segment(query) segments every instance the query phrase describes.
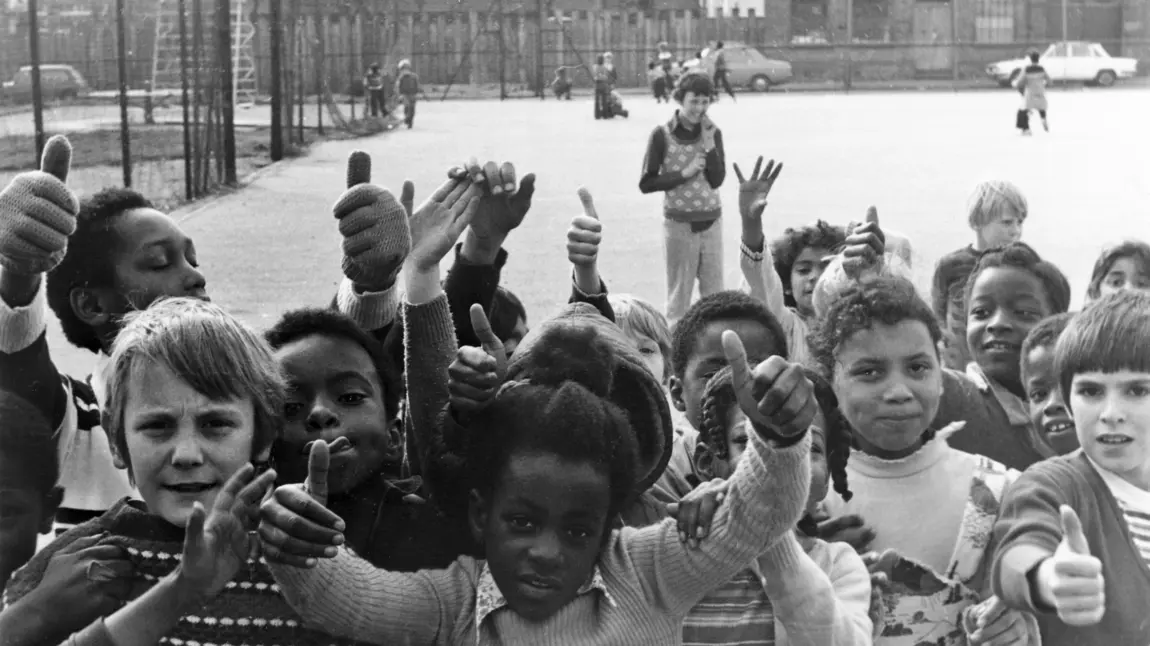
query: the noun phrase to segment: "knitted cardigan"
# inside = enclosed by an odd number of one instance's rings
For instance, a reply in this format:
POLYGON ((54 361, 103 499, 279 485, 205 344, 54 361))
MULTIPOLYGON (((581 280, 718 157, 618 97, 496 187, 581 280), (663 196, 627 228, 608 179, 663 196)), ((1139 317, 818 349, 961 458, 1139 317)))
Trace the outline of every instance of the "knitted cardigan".
MULTIPOLYGON (((182 617, 178 625, 162 642, 175 645, 201 643, 219 646, 240 645, 341 645, 355 643, 303 627, 301 618, 285 601, 265 562, 261 560, 247 562, 218 596, 204 604, 199 612, 182 617)), ((36 555, 28 564, 13 575, 4 595, 5 606, 14 604, 38 586, 52 556, 78 539, 103 534, 100 544, 120 545, 126 549, 139 581, 134 588, 142 592, 177 568, 182 554, 184 531, 145 511, 141 502, 124 499, 99 517, 76 526, 36 555)))

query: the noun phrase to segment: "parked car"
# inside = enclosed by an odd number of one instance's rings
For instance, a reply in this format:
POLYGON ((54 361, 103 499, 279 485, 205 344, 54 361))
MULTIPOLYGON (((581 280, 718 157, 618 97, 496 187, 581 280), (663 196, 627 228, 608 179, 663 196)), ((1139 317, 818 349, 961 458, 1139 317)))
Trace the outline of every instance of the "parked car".
MULTIPOLYGON (((1137 71, 1137 59, 1112 56, 1098 43, 1074 41, 1052 43, 1041 56, 1039 62, 1046 70, 1053 82, 1080 82, 1107 87, 1111 86, 1119 79, 1133 78, 1137 71)), ((1018 59, 993 63, 986 68, 987 75, 1004 87, 1011 86, 1029 63, 1029 59, 1025 57, 1018 59)))
MULTIPOLYGON (((89 92, 89 87, 80 73, 70 65, 56 64, 45 64, 40 66, 41 91, 44 100, 63 100, 72 99, 85 95, 89 92)), ((6 102, 26 103, 32 100, 31 66, 24 66, 19 69, 12 80, 4 82, 0 94, 6 102)))
MULTIPOLYGON (((725 42, 723 51, 728 72, 728 79, 733 87, 745 87, 758 92, 767 92, 772 86, 790 82, 793 78, 793 71, 790 62, 768 58, 752 46, 735 42, 725 42)), ((715 60, 718 52, 711 48, 701 59, 694 59, 685 63, 684 67, 700 71, 704 70, 713 76, 715 60)))

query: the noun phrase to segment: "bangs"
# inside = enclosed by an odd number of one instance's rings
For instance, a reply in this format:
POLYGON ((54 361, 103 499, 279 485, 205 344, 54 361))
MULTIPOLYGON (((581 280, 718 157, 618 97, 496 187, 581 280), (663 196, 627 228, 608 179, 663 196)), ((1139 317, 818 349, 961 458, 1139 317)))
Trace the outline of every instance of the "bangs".
POLYGON ((1140 292, 1124 291, 1101 298, 1085 310, 1073 317, 1059 338, 1055 350, 1055 368, 1058 375, 1064 398, 1069 402, 1070 385, 1075 375, 1089 372, 1112 373, 1126 371, 1150 374, 1150 294, 1140 292))

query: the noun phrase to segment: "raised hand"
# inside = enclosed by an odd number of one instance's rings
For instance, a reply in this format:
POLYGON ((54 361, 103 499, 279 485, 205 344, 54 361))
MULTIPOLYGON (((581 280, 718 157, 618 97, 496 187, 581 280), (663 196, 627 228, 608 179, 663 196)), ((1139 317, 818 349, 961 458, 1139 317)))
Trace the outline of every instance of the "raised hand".
POLYGON ((1064 623, 1074 626, 1087 626, 1099 623, 1106 612, 1105 582, 1101 561, 1092 555, 1079 518, 1071 507, 1063 505, 1060 509, 1063 538, 1054 554, 1042 562, 1037 573, 1038 591, 1041 599, 1055 609, 1059 617, 1064 623))
POLYGON ((355 285, 366 291, 381 291, 391 287, 411 250, 412 242, 408 222, 411 198, 415 189, 406 181, 402 192, 407 204, 396 200, 393 194, 379 186, 371 184, 371 156, 363 151, 354 151, 349 155, 347 170, 347 188, 334 205, 333 212, 339 223, 339 230, 343 238, 343 272, 355 285))
POLYGON ((783 167, 783 162, 776 164, 774 160, 769 161, 765 169, 762 168, 763 157, 759 156, 749 179, 744 176, 736 162, 733 167, 739 183, 739 208, 740 214, 744 221, 752 220, 761 226, 761 216, 767 205, 770 192, 783 167))
POLYGON ((602 240, 602 227, 590 193, 585 187, 579 187, 578 193, 583 209, 583 213, 574 217, 567 233, 567 249, 569 261, 578 268, 595 268, 600 244, 602 240))
POLYGON ((328 478, 331 448, 338 448, 349 440, 341 436, 330 446, 323 440, 313 441, 309 457, 308 477, 304 483, 283 485, 275 489, 274 493, 264 500, 260 508, 260 521, 258 530, 263 555, 269 561, 304 568, 315 567, 318 558, 332 558, 337 554, 338 548, 345 540, 343 532, 346 528, 344 521, 326 507, 328 492, 328 478))
POLYGON ((418 270, 425 271, 437 267, 454 245, 462 233, 472 221, 480 202, 481 188, 468 179, 452 178, 439 187, 412 215, 409 221, 412 241, 412 249, 409 259, 418 270))
POLYGON ((496 240, 501 243, 507 235, 521 224, 530 208, 535 187, 535 174, 524 175, 516 190, 516 170, 513 164, 505 161, 501 166, 490 160, 482 168, 477 159, 471 158, 466 169, 473 183, 484 189, 474 218, 471 223, 472 234, 484 241, 496 240))
POLYGON ((481 305, 473 304, 470 309, 471 324, 483 347, 464 346, 458 350, 456 358, 449 367, 449 401, 453 412, 466 416, 477 413, 492 401, 506 378, 508 358, 503 344, 494 333, 481 305))
POLYGON ((738 335, 734 331, 728 330, 722 333, 722 343, 725 356, 732 369, 733 386, 740 408, 752 423, 756 431, 772 439, 788 440, 806 433, 818 410, 813 385, 804 375, 800 364, 788 362, 779 356, 771 356, 752 370, 748 363, 745 349, 738 335))
POLYGON ((667 514, 677 521, 680 540, 694 548, 698 547, 700 541, 708 536, 715 513, 725 499, 729 486, 728 480, 717 478, 701 484, 681 499, 679 503, 671 503, 667 505, 667 514))
POLYGON ((255 546, 249 533, 248 522, 252 515, 250 510, 256 508, 276 479, 274 470, 267 471, 256 477, 253 465, 247 464, 229 478, 213 503, 210 515, 198 501, 194 506, 185 530, 185 537, 180 567, 180 579, 199 599, 211 599, 237 574, 242 564, 251 556, 255 546))
POLYGON ((59 264, 66 251, 68 239, 75 231, 79 206, 76 197, 65 185, 71 161, 72 147, 65 137, 58 135, 49 139, 43 152, 40 170, 19 174, 0 193, 0 265, 7 271, 22 275, 33 276, 48 272, 59 264))
POLYGON ((876 266, 882 258, 885 252, 885 237, 880 226, 876 207, 872 206, 868 208, 864 223, 851 226, 843 248, 843 266, 848 275, 857 279, 866 269, 876 266))

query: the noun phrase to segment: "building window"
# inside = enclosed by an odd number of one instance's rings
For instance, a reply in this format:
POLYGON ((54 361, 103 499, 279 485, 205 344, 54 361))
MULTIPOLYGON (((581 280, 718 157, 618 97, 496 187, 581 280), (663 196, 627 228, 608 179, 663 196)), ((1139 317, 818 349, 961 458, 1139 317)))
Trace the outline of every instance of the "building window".
POLYGON ((977 43, 1000 44, 1014 42, 1014 8, 1012 0, 976 0, 975 9, 975 39, 977 43))
POLYGON ((853 4, 853 42, 891 42, 891 36, 888 0, 855 0, 853 4))
POLYGON ((791 42, 795 44, 816 44, 829 42, 829 36, 827 24, 827 0, 791 0, 791 42))

